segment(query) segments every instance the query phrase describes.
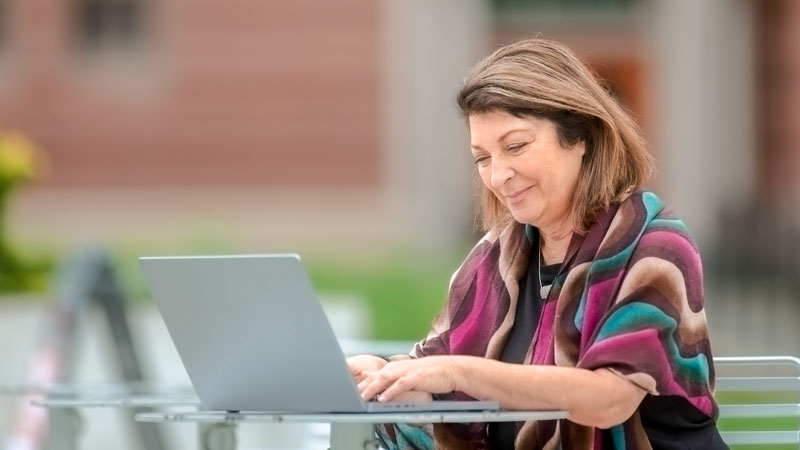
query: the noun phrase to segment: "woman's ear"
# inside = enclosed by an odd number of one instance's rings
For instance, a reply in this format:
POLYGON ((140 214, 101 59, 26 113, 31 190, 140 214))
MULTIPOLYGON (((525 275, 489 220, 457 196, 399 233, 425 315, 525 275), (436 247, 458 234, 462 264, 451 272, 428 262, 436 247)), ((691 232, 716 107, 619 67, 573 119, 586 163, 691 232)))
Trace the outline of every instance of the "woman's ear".
POLYGON ((581 140, 577 142, 573 148, 573 150, 575 150, 579 151, 582 159, 585 158, 586 154, 586 142, 585 140, 581 140))

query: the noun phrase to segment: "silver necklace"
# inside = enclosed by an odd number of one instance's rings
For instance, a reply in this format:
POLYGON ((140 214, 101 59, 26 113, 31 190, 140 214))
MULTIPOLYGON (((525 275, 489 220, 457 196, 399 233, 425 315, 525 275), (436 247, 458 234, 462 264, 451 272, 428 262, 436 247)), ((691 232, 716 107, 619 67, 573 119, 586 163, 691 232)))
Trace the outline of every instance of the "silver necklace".
POLYGON ((542 300, 546 300, 550 291, 552 284, 546 285, 548 286, 543 286, 542 281, 542 276, 541 269, 543 256, 542 253, 541 235, 539 238, 539 253, 537 256, 537 262, 538 282, 540 289, 540 296, 542 300))

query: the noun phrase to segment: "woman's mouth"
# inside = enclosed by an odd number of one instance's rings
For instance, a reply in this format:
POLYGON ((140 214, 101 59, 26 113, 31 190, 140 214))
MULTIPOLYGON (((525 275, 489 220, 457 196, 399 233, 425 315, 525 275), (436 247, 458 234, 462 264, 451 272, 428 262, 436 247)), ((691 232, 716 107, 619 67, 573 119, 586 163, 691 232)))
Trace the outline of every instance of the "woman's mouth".
POLYGON ((526 194, 531 187, 529 187, 513 192, 510 194, 505 196, 506 200, 509 204, 515 204, 519 203, 524 200, 526 194))

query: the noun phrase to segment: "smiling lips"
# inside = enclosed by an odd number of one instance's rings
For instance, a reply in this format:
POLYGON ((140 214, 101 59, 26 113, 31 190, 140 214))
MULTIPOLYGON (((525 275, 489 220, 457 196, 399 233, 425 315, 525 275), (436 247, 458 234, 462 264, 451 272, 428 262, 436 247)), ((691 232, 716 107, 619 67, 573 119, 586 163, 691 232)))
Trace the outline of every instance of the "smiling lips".
POLYGON ((531 188, 529 187, 522 189, 514 192, 508 195, 505 195, 506 200, 511 204, 515 204, 521 202, 524 198, 524 194, 531 188))

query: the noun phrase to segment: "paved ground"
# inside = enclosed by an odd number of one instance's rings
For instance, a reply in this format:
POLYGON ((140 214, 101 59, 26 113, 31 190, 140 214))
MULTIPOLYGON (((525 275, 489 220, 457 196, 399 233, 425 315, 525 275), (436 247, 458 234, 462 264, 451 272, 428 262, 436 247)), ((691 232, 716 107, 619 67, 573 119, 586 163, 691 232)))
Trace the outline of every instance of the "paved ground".
POLYGON ((19 242, 45 244, 68 249, 84 243, 140 244, 173 247, 205 239, 222 241, 244 248, 265 248, 290 244, 311 245, 328 245, 332 242, 353 243, 359 248, 391 239, 400 240, 410 229, 397 202, 389 201, 383 193, 359 189, 330 191, 323 189, 274 190, 250 188, 200 189, 179 188, 161 189, 121 189, 105 190, 72 188, 68 189, 23 189, 13 199, 9 213, 9 233, 19 242))

